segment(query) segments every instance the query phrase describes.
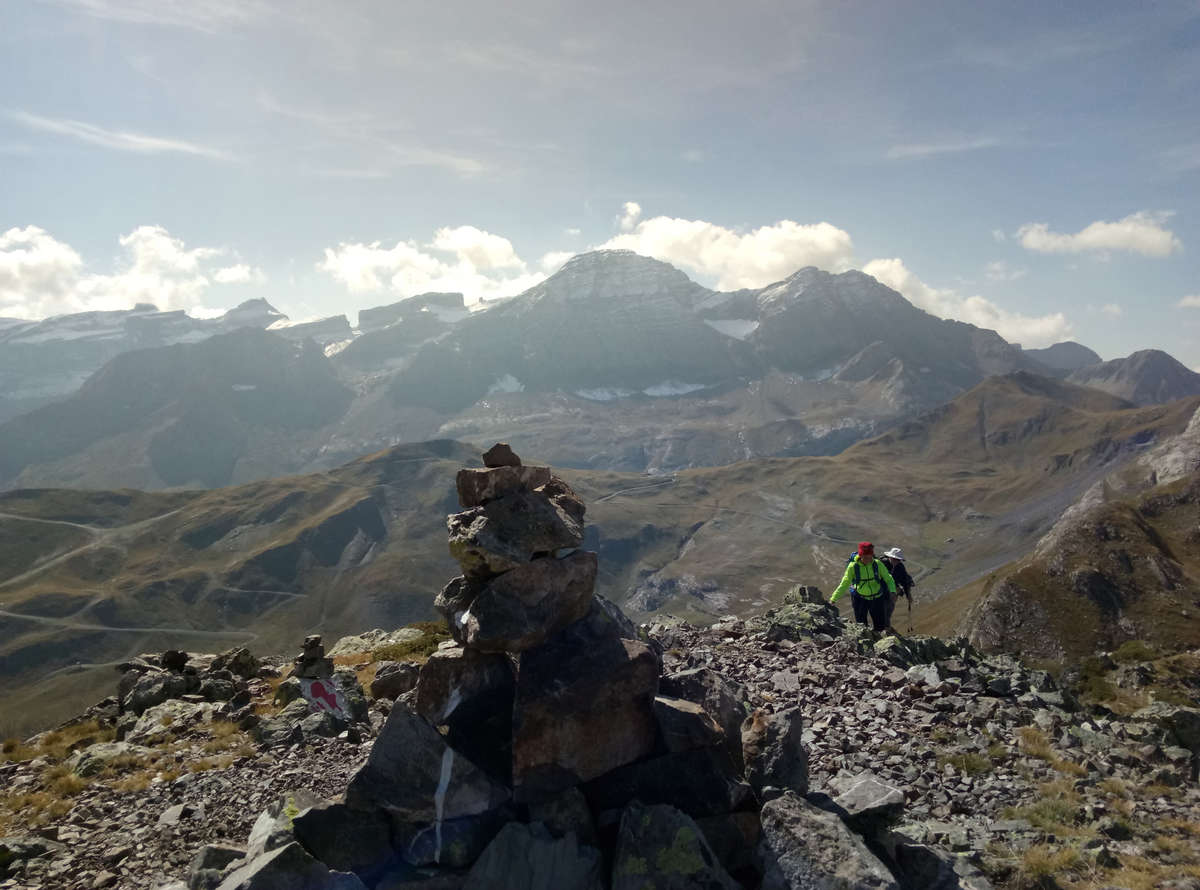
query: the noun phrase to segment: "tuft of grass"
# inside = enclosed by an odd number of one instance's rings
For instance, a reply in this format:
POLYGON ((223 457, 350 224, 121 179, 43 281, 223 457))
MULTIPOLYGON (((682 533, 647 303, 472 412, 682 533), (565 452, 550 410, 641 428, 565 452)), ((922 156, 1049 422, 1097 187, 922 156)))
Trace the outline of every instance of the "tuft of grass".
POLYGON ((1024 819, 1037 828, 1056 835, 1089 836, 1093 833, 1091 829, 1077 826, 1080 810, 1081 796, 1065 778, 1039 785, 1040 797, 1031 804, 1007 808, 1005 812, 1006 818, 1024 819))
POLYGON ((417 628, 422 631, 423 636, 414 639, 373 649, 370 655, 370 661, 396 661, 415 660, 420 661, 426 659, 435 652, 439 644, 451 638, 444 622, 416 622, 406 626, 417 628))
POLYGON ((1120 645, 1112 654, 1112 659, 1120 664, 1150 661, 1156 658, 1158 654, 1154 647, 1142 640, 1131 640, 1120 645))
POLYGON ((993 761, 987 757, 976 753, 966 753, 950 756, 943 755, 938 758, 939 766, 944 766, 948 763, 960 772, 969 775, 978 775, 993 771, 994 766, 993 761))
POLYGON ((14 762, 32 760, 37 754, 36 749, 26 745, 19 739, 11 738, 5 740, 0 747, 0 762, 14 762))
POLYGON ((1039 727, 1027 726, 1017 730, 1019 744, 1023 752, 1029 756, 1042 760, 1054 769, 1062 773, 1081 777, 1087 775, 1087 769, 1075 762, 1058 756, 1051 747, 1049 739, 1039 727))
POLYGON ((1129 782, 1116 777, 1109 777, 1098 783, 1097 787, 1102 791, 1106 793, 1121 797, 1128 797, 1130 790, 1129 782))
POLYGON ((1048 844, 1035 844, 1026 850, 1022 856, 1018 869, 1016 886, 1022 890, 1050 890, 1059 886, 1055 880, 1071 873, 1081 873, 1085 868, 1083 860, 1078 850, 1070 846, 1055 847, 1048 844))

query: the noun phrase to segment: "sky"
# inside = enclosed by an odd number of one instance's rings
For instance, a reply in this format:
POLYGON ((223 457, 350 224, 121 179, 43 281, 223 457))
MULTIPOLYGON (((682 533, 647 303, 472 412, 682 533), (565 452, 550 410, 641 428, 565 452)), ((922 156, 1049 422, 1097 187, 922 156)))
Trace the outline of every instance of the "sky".
POLYGON ((576 252, 619 246, 667 260, 710 288, 762 287, 810 264, 832 271, 863 269, 931 313, 988 327, 1030 348, 1074 338, 1109 359, 1154 346, 1200 371, 1200 9, 1198 0, 980 3, 775 0, 647 2, 380 3, 372 0, 11 0, 0 5, 0 317, 30 318, 146 302, 207 316, 259 296, 298 320, 355 312, 426 291, 462 290, 470 301, 513 295, 540 281, 576 252))

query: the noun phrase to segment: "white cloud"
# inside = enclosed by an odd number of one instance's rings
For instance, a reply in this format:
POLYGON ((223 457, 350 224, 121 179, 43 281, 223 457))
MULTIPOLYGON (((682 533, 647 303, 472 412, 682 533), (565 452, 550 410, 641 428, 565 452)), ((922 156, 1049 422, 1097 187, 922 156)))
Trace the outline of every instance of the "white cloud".
POLYGON ((623 231, 600 247, 612 249, 626 249, 663 260, 712 281, 720 289, 760 287, 787 277, 802 267, 812 265, 834 271, 843 271, 853 266, 853 244, 848 233, 826 222, 807 225, 788 220, 742 233, 707 221, 681 219, 661 216, 639 221, 640 207, 629 201, 620 222, 623 231))
POLYGON ((108 130, 92 124, 66 119, 47 118, 19 111, 9 113, 12 118, 30 129, 62 135, 84 142, 113 150, 144 154, 179 153, 227 161, 235 160, 233 155, 222 150, 189 142, 122 131, 108 130))
POLYGON ((1196 295, 1187 295, 1180 299, 1176 305, 1179 308, 1195 308, 1200 309, 1200 294, 1196 295))
POLYGON ((576 227, 569 227, 564 230, 566 235, 576 237, 581 234, 581 229, 576 227))
POLYGON ((1171 214, 1162 212, 1139 211, 1115 222, 1096 221, 1074 234, 1064 234, 1051 231, 1047 223, 1028 223, 1019 228, 1016 235, 1025 249, 1043 253, 1080 253, 1090 251, 1122 250, 1158 258, 1165 257, 1182 248, 1182 243, 1164 224, 1171 214))
POLYGON ((460 260, 468 261, 477 269, 523 268, 524 264, 516 254, 512 244, 508 239, 481 230, 473 226, 466 225, 453 228, 442 228, 436 231, 432 246, 437 250, 456 254, 460 260))
POLYGON ((891 160, 917 160, 939 155, 960 153, 995 147, 1001 143, 997 140, 992 138, 976 138, 945 141, 946 142, 893 145, 886 153, 886 157, 891 160))
POLYGON ((988 263, 985 268, 985 274, 988 279, 994 281, 1010 281, 1017 280, 1028 274, 1028 269, 1017 267, 1013 267, 1003 260, 999 260, 988 263))
POLYGON ((863 271, 900 293, 916 306, 940 317, 954 319, 996 331, 1007 340, 1029 347, 1046 346, 1070 338, 1071 326, 1063 313, 1054 313, 1041 316, 1029 316, 1008 311, 980 296, 963 296, 950 289, 931 288, 910 271, 899 258, 873 260, 862 267, 863 271))
POLYGON ((1099 307, 1099 312, 1105 315, 1116 318, 1121 317, 1124 313, 1124 309, 1118 304, 1112 303, 1108 303, 1099 307))
POLYGON ((462 292, 468 301, 493 299, 517 294, 545 279, 545 272, 530 271, 508 240, 472 226, 438 229, 431 243, 422 245, 414 241, 398 242, 388 249, 380 243, 344 243, 324 250, 324 260, 316 266, 354 292, 390 290, 404 297, 430 291, 462 292))
POLYGON ((1007 234, 1001 229, 993 229, 991 233, 994 240, 1001 243, 1005 242, 1007 239, 1007 234))
POLYGON ((540 266, 548 275, 552 274, 562 267, 565 263, 575 255, 572 251, 553 251, 544 254, 540 262, 540 266))
POLYGON ((701 163, 706 160, 706 154, 701 150, 692 148, 685 151, 682 155, 683 160, 690 163, 701 163))
POLYGON ((208 272, 213 260, 227 252, 223 249, 206 247, 189 248, 161 226, 140 226, 118 240, 125 253, 112 275, 87 271, 80 254, 39 227, 12 228, 0 236, 0 315, 34 319, 56 314, 96 310, 126 309, 138 302, 150 302, 163 309, 186 309, 196 313, 214 282, 224 283, 245 275, 249 281, 261 273, 243 264, 208 272))
POLYGON ((213 280, 220 284, 265 283, 266 279, 265 273, 260 269, 243 263, 218 269, 213 274, 213 280))
POLYGON ((641 206, 637 202, 629 201, 624 204, 621 216, 618 217, 617 222, 621 231, 626 232, 632 231, 637 224, 642 212, 641 206))

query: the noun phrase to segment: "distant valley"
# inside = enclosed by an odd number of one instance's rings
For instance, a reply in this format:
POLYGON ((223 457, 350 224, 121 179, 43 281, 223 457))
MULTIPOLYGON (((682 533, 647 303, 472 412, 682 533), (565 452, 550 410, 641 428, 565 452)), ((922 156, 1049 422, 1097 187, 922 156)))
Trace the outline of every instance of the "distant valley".
MULTIPOLYGON (((664 611, 695 619, 764 610, 797 582, 832 588, 855 541, 903 546, 918 582, 917 629, 987 631, 974 609, 982 582, 1021 563, 1071 506, 1108 479, 1136 494, 1195 477, 1198 398, 1141 408, 1109 394, 1023 371, 987 379, 960 397, 833 456, 759 459, 653 476, 604 470, 565 469, 562 473, 588 503, 588 546, 600 555, 599 589, 637 616, 664 611)), ((461 465, 478 465, 478 446, 443 440, 395 447, 332 470, 209 490, 152 492, 19 489, 0 496, 0 674, 10 681, 3 711, 43 722, 73 709, 111 681, 110 664, 152 647, 247 644, 262 651, 280 651, 309 631, 335 636, 429 617, 431 595, 456 572, 445 547, 444 518, 457 509, 452 477, 461 465)), ((1200 642, 1194 620, 1167 634, 1134 611, 1121 623, 1085 614, 1096 640, 1118 637, 1200 642)), ((1169 569, 1178 584, 1168 598, 1191 597, 1197 578, 1187 561, 1169 569)), ((1060 607, 1055 598, 1082 595, 1069 584, 1039 591, 1051 611, 1060 607)))

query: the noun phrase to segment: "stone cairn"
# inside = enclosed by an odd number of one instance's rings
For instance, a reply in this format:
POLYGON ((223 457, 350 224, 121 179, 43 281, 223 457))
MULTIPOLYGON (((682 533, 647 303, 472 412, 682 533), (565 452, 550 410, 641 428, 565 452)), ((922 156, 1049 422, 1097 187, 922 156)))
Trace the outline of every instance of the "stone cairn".
MULTIPOLYGON (((484 469, 462 469, 455 480, 462 511, 447 517, 450 551, 463 570, 434 600, 453 635, 421 666, 415 687, 397 698, 365 762, 337 802, 291 794, 258 818, 244 857, 210 874, 219 890, 255 890, 274 887, 475 890, 599 890, 776 888, 830 886, 897 888, 892 876, 836 812, 805 800, 808 773, 798 709, 747 715, 745 687, 705 667, 661 677, 661 648, 644 640, 618 608, 594 593, 597 554, 582 550, 584 503, 548 466, 526 466, 502 443, 484 454, 484 469)), ((320 664, 319 642, 306 641, 304 664, 320 664)), ((863 798, 895 807, 893 798, 873 788, 863 798)))
POLYGON ((334 672, 334 662, 325 656, 325 652, 321 635, 311 635, 306 637, 303 643, 301 654, 294 659, 292 675, 298 678, 319 679, 324 679, 332 677, 334 672))

